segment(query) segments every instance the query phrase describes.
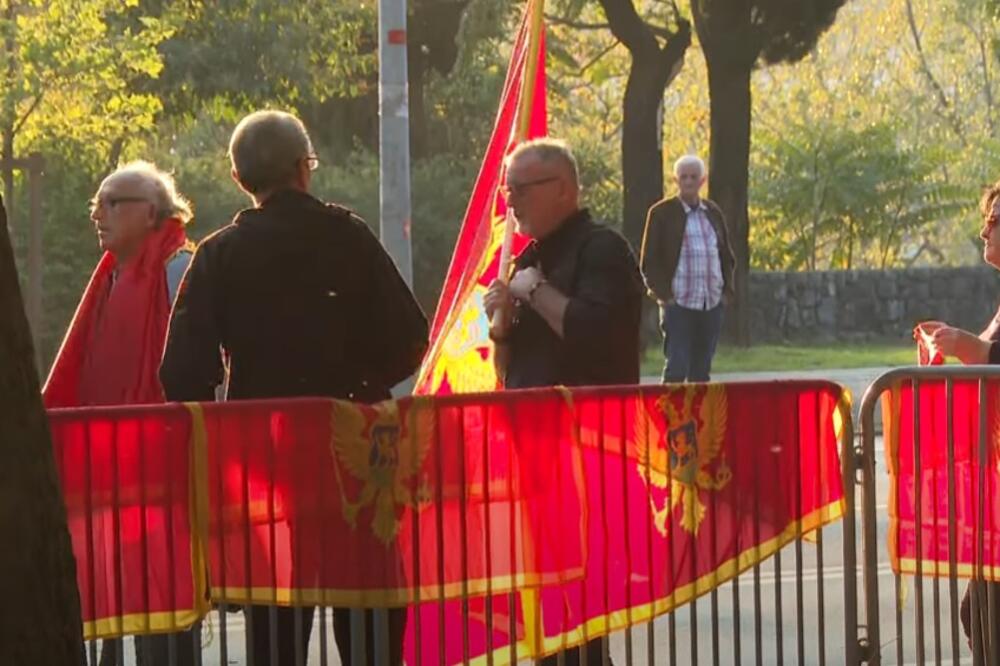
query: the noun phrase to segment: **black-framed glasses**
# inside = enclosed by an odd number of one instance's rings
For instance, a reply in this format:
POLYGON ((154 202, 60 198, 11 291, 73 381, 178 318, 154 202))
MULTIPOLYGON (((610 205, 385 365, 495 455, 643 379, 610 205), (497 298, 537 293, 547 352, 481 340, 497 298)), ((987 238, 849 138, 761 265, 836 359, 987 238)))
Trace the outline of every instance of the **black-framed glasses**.
POLYGON ((501 189, 507 198, 524 194, 532 187, 544 184, 558 180, 559 176, 551 176, 519 183, 510 181, 501 189))
POLYGON ((314 154, 310 154, 304 158, 310 171, 314 171, 318 168, 319 162, 319 157, 314 154))
POLYGON ((115 197, 94 197, 89 202, 90 211, 92 215, 103 206, 113 210, 119 205, 123 203, 143 202, 147 203, 151 203, 147 198, 136 196, 119 196, 115 197))

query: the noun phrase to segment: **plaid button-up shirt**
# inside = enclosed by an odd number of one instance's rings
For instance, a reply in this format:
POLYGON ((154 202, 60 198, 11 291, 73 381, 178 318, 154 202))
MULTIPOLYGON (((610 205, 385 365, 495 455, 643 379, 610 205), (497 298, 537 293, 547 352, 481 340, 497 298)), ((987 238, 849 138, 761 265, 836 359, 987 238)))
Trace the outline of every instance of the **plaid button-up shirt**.
POLYGON ((677 304, 688 309, 705 310, 712 309, 720 303, 723 289, 723 278, 717 236, 708 218, 705 204, 701 202, 693 208, 682 202, 687 218, 679 260, 672 282, 672 293, 677 304))

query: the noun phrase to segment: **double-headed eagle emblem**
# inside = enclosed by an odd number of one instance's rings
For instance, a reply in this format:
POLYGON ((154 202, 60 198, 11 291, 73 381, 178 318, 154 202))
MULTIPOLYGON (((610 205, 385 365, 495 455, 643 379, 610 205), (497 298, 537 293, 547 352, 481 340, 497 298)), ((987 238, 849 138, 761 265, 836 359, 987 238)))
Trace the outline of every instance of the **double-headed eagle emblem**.
POLYGON ((401 417, 399 402, 388 401, 368 408, 336 400, 332 413, 332 445, 336 475, 340 486, 343 516, 352 528, 356 528, 359 511, 370 505, 374 505, 372 529, 377 538, 388 546, 395 539, 400 529, 399 510, 403 506, 418 507, 429 500, 430 494, 425 477, 421 477, 420 472, 431 446, 434 426, 434 412, 417 400, 407 403, 405 418, 401 417), (363 486, 356 500, 347 499, 340 471, 340 464, 363 486))
POLYGON ((701 493, 722 489, 733 478, 723 450, 727 419, 727 404, 725 387, 721 385, 685 386, 681 397, 675 392, 660 397, 656 403, 657 411, 663 415, 664 427, 659 428, 641 400, 635 424, 634 444, 638 460, 636 468, 650 489, 650 500, 657 529, 665 537, 670 518, 680 506, 680 527, 695 535, 707 512, 701 493), (668 495, 660 506, 654 496, 652 488, 666 491, 668 495), (695 411, 695 400, 700 397, 699 408, 695 411))

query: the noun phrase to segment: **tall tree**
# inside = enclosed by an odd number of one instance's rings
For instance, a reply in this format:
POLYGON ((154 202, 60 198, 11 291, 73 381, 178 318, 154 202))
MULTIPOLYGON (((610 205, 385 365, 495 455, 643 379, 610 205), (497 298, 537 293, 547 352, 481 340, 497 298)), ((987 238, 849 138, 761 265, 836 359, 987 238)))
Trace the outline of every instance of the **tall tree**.
MULTIPOLYGON (((136 17, 137 29, 115 24, 137 12, 136 3, 116 0, 7 0, 0 12, 0 70, 4 79, 0 92, 0 160, 10 160, 18 150, 30 149, 42 133, 64 139, 90 138, 96 147, 110 152, 114 144, 119 151, 123 137, 151 127, 160 103, 152 96, 137 94, 132 86, 137 80, 158 75, 163 65, 155 47, 173 31, 171 25, 149 16, 136 17)), ((10 163, 2 167, 3 192, 9 205, 13 202, 14 175, 10 163)))
POLYGON ((691 5, 696 31, 706 59, 710 99, 710 166, 709 196, 721 206, 728 220, 737 261, 736 300, 728 326, 730 339, 738 344, 749 345, 750 330, 747 281, 750 262, 748 200, 748 189, 752 102, 751 97, 751 73, 758 63, 770 64, 799 61, 814 47, 820 35, 832 25, 840 8, 847 0, 692 0, 691 5))
POLYGON ((629 50, 631 61, 624 95, 621 152, 623 191, 623 232, 636 250, 640 247, 647 210, 663 195, 662 108, 664 91, 676 77, 683 65, 685 53, 691 42, 691 23, 683 18, 674 2, 657 3, 666 7, 664 26, 642 18, 632 0, 600 0, 613 34, 629 50))
POLYGON ((56 470, 46 415, 42 404, 30 332, 24 311, 2 198, 0 202, 0 527, 6 546, 0 550, 0 595, 7 600, 0 611, 0 664, 46 664, 65 666, 78 664, 83 654, 82 628, 76 572, 63 500, 56 470))

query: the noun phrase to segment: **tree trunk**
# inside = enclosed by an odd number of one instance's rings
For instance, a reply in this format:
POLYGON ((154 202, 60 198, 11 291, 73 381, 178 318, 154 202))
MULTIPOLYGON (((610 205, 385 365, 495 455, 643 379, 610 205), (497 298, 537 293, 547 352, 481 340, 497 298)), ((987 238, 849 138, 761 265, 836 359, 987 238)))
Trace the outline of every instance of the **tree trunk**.
POLYGON ((726 219, 736 260, 735 283, 735 302, 728 307, 724 328, 724 338, 731 343, 746 347, 751 343, 748 279, 749 275, 749 230, 748 207, 749 156, 751 136, 751 72, 761 52, 761 35, 753 20, 752 2, 710 2, 706 0, 692 0, 692 12, 697 33, 706 59, 710 99, 709 197, 721 207, 726 219))
POLYGON ((751 121, 751 66, 743 67, 736 63, 713 64, 712 59, 707 58, 710 99, 710 133, 709 197, 719 205, 725 214, 736 259, 735 292, 736 296, 727 313, 726 336, 730 342, 743 346, 750 345, 750 317, 748 283, 750 262, 748 204, 748 179, 751 121))
POLYGON ((0 664, 42 664, 56 666, 80 664, 83 656, 82 627, 76 573, 61 490, 35 368, 32 340, 23 306, 3 205, 0 199, 0 529, 6 546, 0 549, 0 598, 5 600, 0 609, 0 664))
POLYGON ((622 155, 623 203, 623 233, 637 253, 640 249, 647 213, 651 205, 662 197, 664 188, 661 123, 661 109, 665 80, 658 63, 633 57, 624 97, 621 147, 622 155))
POLYGON ((662 120, 661 111, 664 90, 676 77, 682 67, 685 54, 691 42, 691 26, 687 20, 677 17, 675 30, 671 33, 647 24, 638 13, 632 1, 600 0, 613 35, 627 47, 632 58, 623 103, 623 126, 621 139, 623 192, 623 233, 637 253, 640 249, 648 208, 663 196, 662 120))

